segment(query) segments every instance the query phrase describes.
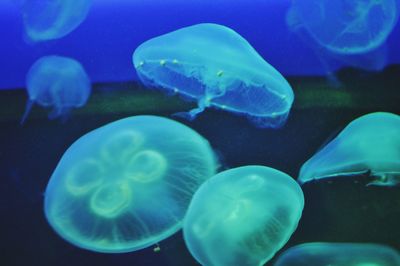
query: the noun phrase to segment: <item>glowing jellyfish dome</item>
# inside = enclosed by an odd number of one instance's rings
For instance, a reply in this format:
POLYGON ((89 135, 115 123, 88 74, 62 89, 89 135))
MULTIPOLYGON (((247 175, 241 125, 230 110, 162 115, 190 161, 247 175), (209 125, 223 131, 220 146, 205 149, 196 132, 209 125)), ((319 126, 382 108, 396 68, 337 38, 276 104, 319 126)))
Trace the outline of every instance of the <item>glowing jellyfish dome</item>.
POLYGON ((27 73, 26 82, 26 87, 29 98, 26 105, 26 109, 21 121, 22 124, 27 117, 34 103, 38 104, 45 107, 53 107, 53 111, 49 114, 49 118, 53 119, 62 116, 66 116, 72 108, 76 108, 85 105, 91 93, 91 82, 84 68, 79 62, 72 58, 54 55, 40 57, 32 66, 27 73))
POLYGON ((186 115, 190 118, 194 118, 207 107, 211 106, 246 116, 258 127, 280 127, 286 122, 294 97, 291 86, 279 72, 262 58, 250 44, 241 36, 230 28, 216 24, 204 23, 183 28, 149 40, 140 45, 133 54, 133 63, 139 77, 145 85, 158 87, 167 91, 176 93, 198 102, 198 108, 192 110, 186 115))
POLYGON ((378 244, 352 243, 307 243, 295 246, 290 248, 280 255, 274 264, 274 266, 326 266, 330 265, 335 266, 396 266, 400 265, 400 254, 395 250, 387 246, 378 244))
POLYGON ((216 164, 212 149, 207 141, 197 133, 184 125, 169 119, 153 116, 136 116, 112 122, 81 137, 65 152, 55 170, 46 188, 44 209, 47 220, 53 228, 62 238, 79 247, 94 251, 112 253, 133 251, 147 247, 160 241, 173 234, 181 228, 183 218, 193 194, 201 184, 215 173, 216 164))
POLYGON ((224 266, 229 265, 252 266, 260 266, 272 258, 277 251, 286 243, 296 228, 302 213, 304 205, 304 198, 300 186, 288 175, 272 168, 261 166, 245 166, 221 172, 204 183, 194 195, 184 220, 183 232, 186 245, 193 256, 201 265, 224 266))
POLYGON ((355 54, 366 53, 381 46, 384 43, 396 24, 399 14, 399 6, 396 0, 294 0, 287 17, 287 21, 290 28, 295 31, 303 29, 321 46, 334 53, 341 54, 355 54))
POLYGON ((39 0, 22 0, 22 6, 21 8, 26 35, 30 41, 44 41, 62 38, 77 28, 85 19, 89 11, 92 1, 93 0, 80 0, 76 1, 66 0, 53 0, 49 1, 39 0))
POLYGON ((392 113, 382 112, 377 112, 365 115, 358 118, 353 121, 334 139, 319 151, 302 166, 300 172, 298 180, 301 184, 314 180, 329 179, 348 176, 365 175, 370 179, 370 185, 391 186, 400 184, 400 116, 392 113))

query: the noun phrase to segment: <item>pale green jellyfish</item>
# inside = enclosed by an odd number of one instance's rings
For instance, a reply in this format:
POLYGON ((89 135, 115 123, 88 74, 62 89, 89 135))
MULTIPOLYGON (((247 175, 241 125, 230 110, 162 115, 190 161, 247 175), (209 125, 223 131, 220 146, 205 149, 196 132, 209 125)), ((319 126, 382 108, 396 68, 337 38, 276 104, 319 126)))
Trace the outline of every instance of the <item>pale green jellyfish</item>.
POLYGON ((150 246, 170 236, 181 228, 183 218, 193 194, 201 184, 215 173, 216 164, 212 149, 207 141, 193 130, 180 123, 165 118, 153 116, 135 116, 114 122, 97 129, 81 137, 65 152, 55 170, 46 188, 44 209, 47 220, 56 232, 63 238, 76 246, 94 251, 113 253, 133 251, 150 246))
POLYGON ((244 166, 219 173, 204 183, 194 195, 184 220, 183 230, 185 242, 189 250, 196 260, 203 265, 212 266, 238 265, 243 266, 260 266, 272 258, 277 251, 286 243, 296 228, 302 213, 304 202, 303 194, 299 185, 288 175, 272 168, 261 166, 244 166))
POLYGON ((378 244, 345 243, 307 243, 295 246, 287 250, 279 256, 273 266, 357 266, 400 266, 400 256, 397 251, 387 246, 378 244))
POLYGON ((133 63, 140 79, 145 85, 158 87, 169 92, 173 92, 198 102, 198 107, 185 114, 190 118, 194 118, 206 108, 211 106, 235 113, 247 116, 256 126, 277 128, 281 126, 286 122, 294 97, 291 86, 277 70, 263 59, 245 39, 232 29, 218 24, 204 23, 187 27, 156 37, 145 42, 136 49, 133 55, 133 63))
POLYGON ((393 186, 400 183, 400 116, 395 114, 383 112, 377 112, 368 114, 358 118, 350 123, 339 135, 318 152, 301 167, 298 182, 303 183, 315 180, 333 178, 343 176, 352 176, 363 175, 370 179, 370 185, 393 186))
POLYGON ((28 39, 35 42, 38 41, 44 41, 62 38, 77 28, 85 19, 89 11, 92 1, 93 0, 22 0, 22 13, 25 30, 28 39))

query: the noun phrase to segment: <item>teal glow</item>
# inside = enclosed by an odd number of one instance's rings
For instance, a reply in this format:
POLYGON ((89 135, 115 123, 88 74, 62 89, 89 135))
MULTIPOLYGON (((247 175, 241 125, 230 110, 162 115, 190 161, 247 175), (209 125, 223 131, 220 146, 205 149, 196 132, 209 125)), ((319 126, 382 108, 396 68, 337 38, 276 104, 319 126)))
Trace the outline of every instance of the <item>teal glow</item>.
POLYGON ((391 113, 381 112, 367 114, 360 117, 351 122, 339 135, 318 152, 302 166, 298 181, 302 183, 325 178, 333 178, 339 176, 355 175, 370 171, 370 176, 374 178, 370 185, 391 186, 400 184, 400 116, 391 113))
POLYGON ((49 116, 51 118, 67 115, 71 108, 82 107, 87 101, 91 92, 91 84, 89 78, 81 64, 74 59, 60 56, 53 55, 41 57, 31 67, 27 75, 26 80, 27 92, 29 97, 24 115, 21 122, 22 124, 27 117, 34 102, 45 107, 51 106, 54 108, 52 112, 49 116))
POLYGON ((290 248, 280 255, 273 266, 325 266, 329 265, 340 266, 396 266, 400 265, 400 256, 397 251, 387 246, 376 244, 341 243, 304 243, 290 248))
POLYGON ((79 247, 99 252, 115 253, 133 251, 150 246, 170 236, 181 228, 183 218, 193 194, 203 181, 215 174, 216 164, 212 149, 207 141, 193 130, 175 121, 155 116, 135 116, 114 122, 97 129, 81 137, 65 152, 55 170, 46 188, 44 210, 48 221, 53 228, 62 238, 79 247))
POLYGON ((92 0, 80 0, 76 1, 66 0, 53 0, 49 1, 39 0, 23 0, 22 5, 22 14, 25 28, 25 32, 28 39, 29 40, 34 42, 58 39, 64 37, 78 27, 85 19, 89 11, 92 0))
POLYGON ((289 176, 282 172, 268 167, 260 166, 244 166, 219 173, 203 184, 195 194, 190 204, 189 209, 185 217, 183 230, 185 242, 190 252, 199 263, 203 265, 221 266, 232 265, 250 266, 261 265, 270 260, 273 256, 288 240, 296 228, 304 206, 304 199, 302 191, 298 184, 289 176))
POLYGON ((288 23, 290 28, 295 31, 303 29, 321 46, 334 53, 341 54, 358 54, 370 52, 383 44, 393 29, 399 16, 398 5, 395 0, 294 0, 293 5, 288 14, 288 23))
POLYGON ((215 24, 199 24, 180 29, 149 40, 140 45, 133 54, 133 63, 139 77, 145 85, 158 87, 198 101, 198 107, 187 114, 192 119, 207 107, 211 106, 247 116, 259 127, 280 127, 285 123, 294 98, 291 87, 281 74, 263 59, 246 40, 233 30, 224 26, 215 24))

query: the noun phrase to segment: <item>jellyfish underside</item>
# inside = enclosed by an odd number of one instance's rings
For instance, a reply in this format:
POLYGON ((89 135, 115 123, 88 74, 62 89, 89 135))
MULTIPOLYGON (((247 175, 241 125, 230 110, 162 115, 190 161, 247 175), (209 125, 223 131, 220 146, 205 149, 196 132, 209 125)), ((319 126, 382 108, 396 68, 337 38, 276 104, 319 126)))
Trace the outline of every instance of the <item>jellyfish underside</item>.
POLYGON ((302 184, 314 180, 340 180, 340 178, 359 178, 368 185, 385 186, 398 186, 400 183, 400 173, 399 154, 398 150, 400 143, 400 119, 398 115, 385 112, 377 112, 362 116, 354 120, 343 129, 338 136, 331 141, 307 161, 301 168, 298 181, 302 184))
POLYGON ((186 113, 178 114, 193 119, 206 108, 210 106, 247 116, 253 122, 260 127, 281 127, 286 120, 293 98, 293 93, 287 81, 271 66, 261 58, 245 39, 229 28, 214 24, 199 24, 172 32, 150 40, 144 43, 135 50, 133 57, 133 62, 139 77, 146 86, 158 87, 180 95, 189 99, 197 101, 198 107, 186 113), (217 56, 209 55, 210 47, 214 47, 217 51, 211 52, 217 56), (174 46, 167 44, 173 42, 174 46))

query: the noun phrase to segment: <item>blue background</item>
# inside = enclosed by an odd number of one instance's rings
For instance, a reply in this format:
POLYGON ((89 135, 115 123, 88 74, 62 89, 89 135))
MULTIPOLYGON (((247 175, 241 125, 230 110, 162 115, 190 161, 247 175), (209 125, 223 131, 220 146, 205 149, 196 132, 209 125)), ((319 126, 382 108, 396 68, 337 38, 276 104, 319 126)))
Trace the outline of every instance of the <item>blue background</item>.
MULTIPOLYGON (((55 54, 72 57, 80 61, 87 71, 93 82, 108 82, 132 80, 137 79, 131 60, 131 55, 137 46, 148 39, 177 29, 182 27, 204 22, 210 22, 222 24, 232 28, 248 40, 259 53, 285 76, 323 75, 326 71, 321 64, 313 49, 301 40, 299 36, 289 31, 286 25, 285 17, 290 4, 290 0, 236 0, 232 1, 220 0, 119 0, 115 1, 105 0, 95 0, 86 20, 75 30, 70 34, 58 40, 34 44, 30 44, 24 41, 22 17, 16 0, 7 0, 0 3, 0 89, 20 88, 25 86, 25 76, 28 70, 35 60, 44 55, 55 54)), ((399 42, 400 38, 400 28, 398 24, 387 40, 389 64, 400 62, 399 42)))

